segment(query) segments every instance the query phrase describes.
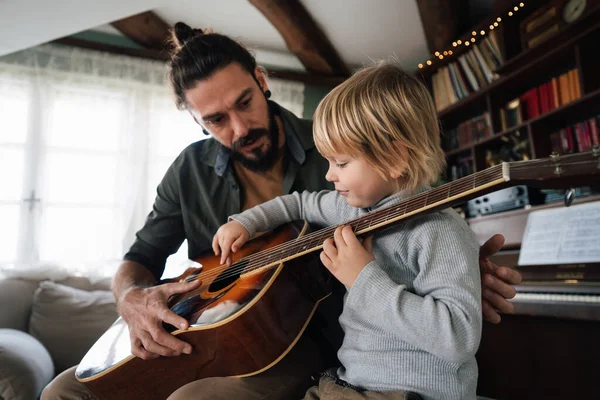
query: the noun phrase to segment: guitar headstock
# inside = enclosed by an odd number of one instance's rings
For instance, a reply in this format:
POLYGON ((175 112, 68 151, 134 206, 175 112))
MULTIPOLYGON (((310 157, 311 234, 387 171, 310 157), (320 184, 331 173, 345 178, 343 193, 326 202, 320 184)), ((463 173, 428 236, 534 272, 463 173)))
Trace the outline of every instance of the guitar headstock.
POLYGON ((600 147, 596 146, 594 149, 588 152, 564 155, 560 155, 553 153, 550 157, 526 161, 512 162, 509 163, 509 173, 511 181, 536 187, 545 188, 567 188, 590 185, 600 183, 600 147))

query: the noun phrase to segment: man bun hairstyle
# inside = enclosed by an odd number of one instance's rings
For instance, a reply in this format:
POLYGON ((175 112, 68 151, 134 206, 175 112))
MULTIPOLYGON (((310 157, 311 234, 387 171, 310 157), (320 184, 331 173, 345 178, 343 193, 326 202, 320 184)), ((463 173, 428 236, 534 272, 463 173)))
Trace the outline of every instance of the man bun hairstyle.
POLYGON ((217 71, 226 67, 232 63, 236 62, 256 79, 255 72, 257 65, 255 58, 246 48, 236 41, 224 35, 215 33, 210 29, 195 29, 182 22, 177 22, 172 30, 172 40, 173 44, 169 69, 169 77, 176 96, 176 104, 179 109, 186 109, 185 92, 193 87, 200 81, 207 79, 217 71))

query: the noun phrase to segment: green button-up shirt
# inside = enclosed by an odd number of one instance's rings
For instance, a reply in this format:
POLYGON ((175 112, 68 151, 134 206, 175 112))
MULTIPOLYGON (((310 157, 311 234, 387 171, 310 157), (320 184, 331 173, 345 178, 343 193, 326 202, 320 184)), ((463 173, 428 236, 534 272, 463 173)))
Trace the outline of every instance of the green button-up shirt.
MULTIPOLYGON (((188 239, 188 258, 193 259, 212 249, 211 243, 214 234, 221 225, 227 222, 228 217, 241 211, 241 190, 230 162, 230 151, 212 138, 192 143, 181 153, 169 168, 157 189, 157 195, 153 208, 142 229, 137 232, 135 241, 123 259, 140 263, 150 270, 158 281, 162 275, 167 257, 177 251, 184 239, 188 239)), ((286 140, 285 145, 283 193, 307 190, 312 191, 333 188, 332 184, 324 179, 329 164, 317 151, 312 138, 312 121, 298 118, 286 109, 277 105, 278 112, 283 122, 286 140)))

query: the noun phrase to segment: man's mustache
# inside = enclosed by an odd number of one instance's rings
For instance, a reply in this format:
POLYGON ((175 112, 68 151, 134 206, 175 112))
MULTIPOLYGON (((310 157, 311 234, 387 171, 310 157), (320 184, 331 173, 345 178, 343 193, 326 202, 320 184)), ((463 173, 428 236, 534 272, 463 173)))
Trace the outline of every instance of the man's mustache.
POLYGON ((232 144, 232 149, 234 152, 245 146, 250 143, 260 138, 269 134, 268 130, 263 128, 257 128, 249 130, 246 136, 242 137, 232 144))

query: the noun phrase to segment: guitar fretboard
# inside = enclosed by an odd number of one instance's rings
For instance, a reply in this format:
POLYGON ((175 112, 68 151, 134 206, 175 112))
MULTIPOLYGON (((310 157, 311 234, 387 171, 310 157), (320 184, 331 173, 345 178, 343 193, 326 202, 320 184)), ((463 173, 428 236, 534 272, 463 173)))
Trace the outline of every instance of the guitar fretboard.
MULTIPOLYGON (((357 236, 379 229, 398 221, 415 215, 433 211, 466 201, 467 197, 471 198, 481 195, 483 191, 501 184, 507 182, 506 172, 503 168, 504 164, 500 164, 482 171, 420 193, 403 200, 392 206, 372 212, 343 224, 350 225, 357 236)), ((274 267, 284 262, 314 251, 320 250, 325 239, 333 237, 333 233, 338 226, 321 229, 296 239, 254 254, 237 261, 229 268, 247 273, 259 269, 274 267)))

